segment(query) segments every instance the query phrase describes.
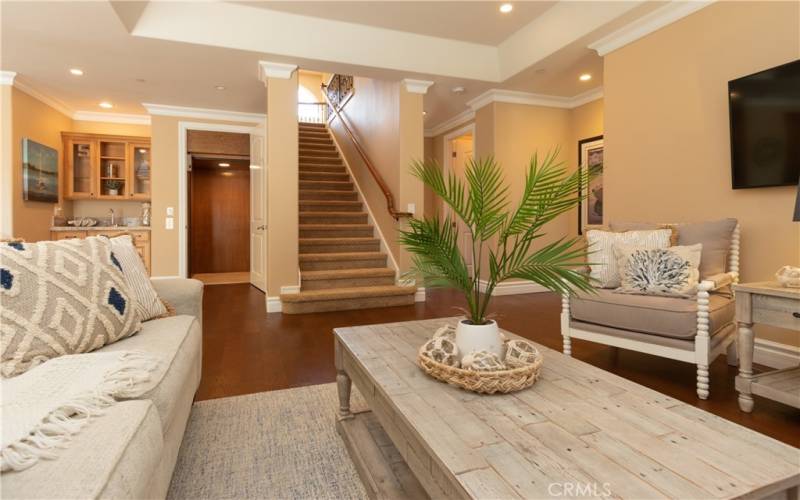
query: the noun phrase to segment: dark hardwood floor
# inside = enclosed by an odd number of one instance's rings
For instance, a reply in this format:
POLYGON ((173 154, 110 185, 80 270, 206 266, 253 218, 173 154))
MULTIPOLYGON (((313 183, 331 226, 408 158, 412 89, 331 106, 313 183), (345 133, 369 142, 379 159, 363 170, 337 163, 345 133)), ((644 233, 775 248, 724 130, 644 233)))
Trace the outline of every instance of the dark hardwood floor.
MULTIPOLYGON (((392 322, 459 315, 462 302, 454 292, 441 290, 429 291, 427 302, 403 307, 298 315, 266 314, 264 294, 249 285, 216 285, 205 287, 204 306, 203 375, 197 399, 201 400, 331 382, 335 380, 332 329, 337 327, 392 322)), ((800 411, 759 397, 751 415, 738 409, 734 380, 737 370, 727 365, 723 355, 711 367, 711 395, 709 400, 701 401, 696 397, 694 365, 573 339, 573 356, 601 368, 795 446, 800 446, 800 411)), ((554 349, 562 350, 559 320, 560 298, 552 293, 499 296, 492 303, 501 327, 554 349)))

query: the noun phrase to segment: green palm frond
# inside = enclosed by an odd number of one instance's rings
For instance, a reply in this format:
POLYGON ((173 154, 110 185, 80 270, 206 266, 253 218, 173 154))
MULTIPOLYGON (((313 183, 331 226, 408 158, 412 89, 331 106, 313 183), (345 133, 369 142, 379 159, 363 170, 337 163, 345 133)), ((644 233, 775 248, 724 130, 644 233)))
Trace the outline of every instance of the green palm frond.
POLYGON ((585 272, 587 249, 581 238, 564 238, 540 246, 544 226, 559 216, 575 208, 586 195, 589 180, 597 171, 586 172, 579 169, 572 173, 558 158, 560 152, 556 149, 541 158, 535 153, 529 164, 522 195, 516 208, 509 212, 508 189, 504 182, 501 168, 493 158, 467 162, 463 179, 451 172, 445 177, 439 164, 434 161, 413 163, 411 172, 444 201, 453 217, 459 219, 470 232, 474 267, 472 276, 458 245, 460 236, 454 218, 409 219, 408 228, 400 231, 400 242, 413 256, 413 272, 422 278, 427 286, 446 286, 458 289, 466 296, 471 320, 476 324, 484 324, 491 293, 498 284, 509 279, 521 279, 535 282, 557 293, 570 294, 579 291, 593 291, 591 280, 585 272), (480 279, 486 279, 486 291, 482 297, 479 291, 480 279), (484 250, 488 253, 488 273, 483 272, 484 250))

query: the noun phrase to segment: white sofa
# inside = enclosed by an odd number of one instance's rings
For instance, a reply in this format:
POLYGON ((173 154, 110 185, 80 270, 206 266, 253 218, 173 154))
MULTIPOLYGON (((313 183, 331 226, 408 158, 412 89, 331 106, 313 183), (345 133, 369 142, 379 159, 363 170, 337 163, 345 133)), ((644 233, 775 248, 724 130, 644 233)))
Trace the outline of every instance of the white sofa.
POLYGON ((121 402, 111 407, 85 427, 54 460, 43 460, 25 471, 3 473, 0 479, 0 495, 3 499, 20 498, 57 498, 61 499, 86 498, 121 498, 140 499, 165 498, 201 375, 202 341, 202 304, 203 284, 196 280, 168 279, 152 281, 159 295, 176 309, 177 316, 145 322, 141 331, 134 336, 104 347, 99 351, 139 350, 158 355, 162 360, 156 373, 157 385, 140 399, 121 402))

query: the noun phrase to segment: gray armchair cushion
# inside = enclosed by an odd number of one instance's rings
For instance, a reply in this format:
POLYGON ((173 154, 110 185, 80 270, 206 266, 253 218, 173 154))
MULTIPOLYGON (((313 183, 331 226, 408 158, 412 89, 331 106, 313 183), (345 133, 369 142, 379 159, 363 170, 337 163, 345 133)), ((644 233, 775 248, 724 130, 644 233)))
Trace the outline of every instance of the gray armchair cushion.
MULTIPOLYGON (((572 319, 604 326, 680 339, 691 339, 696 335, 697 323, 697 304, 695 300, 681 298, 617 294, 610 290, 598 289, 596 295, 581 295, 570 299, 570 310, 572 319)), ((712 333, 732 322, 734 317, 734 301, 722 295, 711 293, 709 306, 710 312, 710 324, 709 329, 712 333)))

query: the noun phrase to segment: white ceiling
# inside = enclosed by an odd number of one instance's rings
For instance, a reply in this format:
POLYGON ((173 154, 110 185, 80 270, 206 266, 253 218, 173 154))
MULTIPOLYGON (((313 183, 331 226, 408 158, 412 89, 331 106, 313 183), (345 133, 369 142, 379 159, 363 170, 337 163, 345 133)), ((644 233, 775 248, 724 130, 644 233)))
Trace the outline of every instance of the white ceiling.
POLYGON ((265 89, 257 77, 258 60, 293 63, 305 69, 350 74, 397 81, 405 77, 435 81, 425 98, 426 126, 431 127, 465 110, 466 102, 492 87, 559 96, 572 96, 602 85, 602 59, 587 45, 662 5, 656 2, 518 2, 507 20, 496 11, 499 2, 335 2, 275 3, 143 2, 29 2, 1 1, 0 5, 2 45, 0 69, 17 72, 19 82, 59 101, 72 111, 102 111, 97 104, 104 99, 113 102, 115 113, 145 114, 142 102, 256 113, 265 112, 265 89), (585 71, 594 74, 590 83, 579 82, 577 76, 585 71), (77 78, 68 73, 69 67, 83 68, 85 75, 77 78), (467 90, 458 96, 450 91, 457 85, 467 90), (227 87, 223 92, 214 89, 218 84, 227 87))
POLYGON ((236 2, 263 8, 307 16, 341 21, 418 34, 488 45, 497 45, 540 15, 556 3, 555 1, 523 1, 514 3, 513 13, 500 14, 497 1, 468 1, 464 2, 440 1, 399 1, 395 2, 377 1, 271 1, 267 2, 236 2))

